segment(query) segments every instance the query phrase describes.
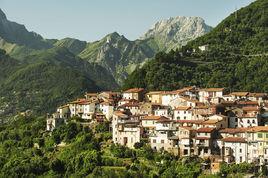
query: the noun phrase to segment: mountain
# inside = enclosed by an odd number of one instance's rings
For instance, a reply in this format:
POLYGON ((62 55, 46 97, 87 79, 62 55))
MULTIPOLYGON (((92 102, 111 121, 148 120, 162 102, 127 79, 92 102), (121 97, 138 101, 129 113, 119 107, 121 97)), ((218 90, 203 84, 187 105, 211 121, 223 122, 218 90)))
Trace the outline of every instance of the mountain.
MULTIPOLYGON (((0 52, 0 70, 1 74, 0 79, 0 115, 6 115, 31 109, 36 112, 41 113, 49 112, 57 106, 71 99, 78 97, 86 91, 114 90, 119 88, 128 75, 148 61, 153 58, 156 53, 162 50, 166 50, 157 39, 162 39, 165 34, 161 33, 152 35, 148 35, 142 39, 131 41, 116 32, 109 34, 99 41, 89 42, 71 38, 65 38, 60 40, 54 39, 44 39, 41 35, 28 31, 25 26, 9 20, 1 9, 0 12, 0 49, 5 50, 0 52)), ((183 27, 179 21, 173 20, 165 24, 166 28, 173 26, 174 35, 174 39, 180 39, 178 30, 185 33, 198 34, 205 30, 205 25, 201 27, 193 22, 189 23, 183 27), (190 31, 191 24, 196 26, 190 31), (187 26, 188 30, 183 30, 187 26)), ((181 46, 180 40, 169 44, 177 47, 181 46)), ((191 19, 185 18, 185 23, 191 19)), ((188 37, 184 41, 191 40, 188 37)))
POLYGON ((0 8, 0 49, 4 49, 10 56, 18 60, 25 60, 29 55, 33 55, 41 51, 55 47, 64 47, 74 54, 91 63, 94 63, 100 65, 110 72, 120 86, 128 75, 133 72, 136 68, 141 66, 148 60, 154 57, 155 54, 160 51, 164 51, 180 47, 187 42, 208 32, 212 28, 205 24, 203 19, 195 17, 180 17, 172 18, 158 22, 153 29, 151 29, 140 39, 133 41, 131 41, 116 32, 109 34, 102 39, 98 41, 90 43, 71 38, 66 38, 59 40, 53 40, 45 39, 40 35, 33 32, 29 32, 24 25, 9 21, 3 11, 0 8))
POLYGON ((25 27, 24 25, 18 24, 19 23, 9 21, 3 11, 0 8, 0 37, 4 40, 9 43, 14 43, 22 46, 26 46, 35 49, 47 49, 51 47, 53 46, 50 44, 38 34, 33 32, 29 32, 25 27))
POLYGON ((115 32, 105 36, 102 40, 91 43, 88 43, 86 47, 79 55, 82 58, 90 62, 99 64, 104 67, 111 72, 119 84, 139 65, 147 59, 153 57, 155 53, 147 44, 142 41, 138 40, 134 41, 130 41, 123 36, 115 32))
POLYGON ((12 114, 30 109, 38 113, 43 113, 50 112, 57 106, 63 103, 80 96, 85 92, 89 91, 94 92, 102 90, 110 90, 118 87, 113 77, 101 66, 89 63, 77 57, 65 48, 60 47, 57 47, 46 50, 44 50, 29 57, 23 61, 18 61, 2 54, 0 57, 0 67, 1 69, 0 86, 1 105, 0 106, 2 114, 12 114))
POLYGON ((77 39, 71 38, 65 38, 61 40, 58 40, 58 41, 54 43, 54 46, 64 47, 68 49, 71 52, 76 55, 83 51, 85 48, 87 44, 87 42, 85 41, 81 41, 77 39))
POLYGON ((224 87, 232 91, 234 90, 258 92, 266 92, 268 88, 267 82, 265 82, 268 77, 268 23, 268 17, 265 13, 268 9, 268 1, 264 0, 258 0, 232 14, 223 21, 209 33, 190 42, 177 51, 171 51, 168 53, 158 53, 154 59, 148 62, 141 68, 134 71, 124 83, 124 88, 137 87, 141 87, 153 90, 173 90, 185 86, 194 85, 202 87, 224 87), (207 49, 199 48, 203 45, 207 45, 207 49))
POLYGON ((160 49, 165 51, 169 51, 172 49, 180 48, 181 46, 185 45, 190 41, 207 33, 211 31, 212 27, 208 26, 202 18, 198 17, 189 17, 179 16, 177 17, 172 17, 168 19, 159 21, 140 38, 142 39, 146 39, 153 38, 160 49))

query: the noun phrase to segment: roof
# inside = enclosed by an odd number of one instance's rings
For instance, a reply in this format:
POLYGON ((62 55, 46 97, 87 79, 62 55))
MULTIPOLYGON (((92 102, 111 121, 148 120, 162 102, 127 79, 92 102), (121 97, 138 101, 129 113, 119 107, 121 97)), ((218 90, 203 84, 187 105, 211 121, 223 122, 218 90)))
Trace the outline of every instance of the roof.
POLYGON ((89 104, 93 103, 91 102, 90 101, 83 98, 82 99, 78 99, 69 103, 70 104, 78 104, 83 105, 89 104))
POLYGON ((196 130, 198 133, 210 133, 214 131, 215 129, 216 128, 211 128, 203 127, 205 128, 200 128, 196 130))
POLYGON ((182 127, 178 127, 184 129, 191 131, 192 130, 196 130, 191 127, 184 126, 180 126, 182 127))
POLYGON ((151 91, 147 93, 145 94, 147 95, 159 95, 163 92, 161 91, 151 91))
POLYGON ((227 133, 231 134, 240 133, 246 132, 248 129, 249 128, 225 128, 218 131, 221 133, 227 133))
POLYGON ((264 97, 268 95, 265 93, 249 93, 249 95, 247 96, 254 97, 264 97))
POLYGON ((243 107, 242 110, 245 111, 259 111, 259 108, 257 107, 251 107, 247 106, 249 107, 243 107))
POLYGON ((143 118, 141 119, 144 120, 158 120, 162 117, 161 116, 149 115, 151 116, 146 116, 143 118))
POLYGON ((225 137, 227 138, 223 138, 222 141, 227 142, 236 142, 245 143, 246 142, 245 138, 237 137, 225 137))
POLYGON ((114 111, 114 113, 113 114, 120 117, 127 117, 129 116, 122 111, 114 111))
POLYGON ((144 88, 133 88, 129 89, 123 92, 126 93, 136 93, 144 91, 144 88))
POLYGON ((158 123, 172 122, 173 121, 168 118, 164 116, 160 116, 160 117, 157 122, 158 123))
POLYGON ((84 95, 89 96, 97 96, 99 94, 97 93, 87 93, 84 95))
POLYGON ((188 106, 180 106, 178 107, 174 110, 179 110, 186 111, 192 108, 188 106))
POLYGON ((230 94, 230 95, 239 96, 246 96, 250 93, 248 92, 233 92, 231 93, 230 94))
POLYGON ((256 132, 268 132, 268 126, 257 126, 250 128, 249 131, 256 132))
POLYGON ((65 105, 59 106, 58 109, 61 109, 69 107, 69 105, 67 104, 65 105))
POLYGON ((195 137, 196 140, 209 140, 211 138, 209 137, 195 137))
POLYGON ((238 101, 237 104, 242 105, 258 105, 258 102, 256 101, 238 101))
POLYGON ((181 123, 186 123, 199 124, 203 122, 202 120, 177 120, 174 122, 181 123))
POLYGON ((122 105, 119 106, 121 107, 138 107, 142 104, 135 102, 128 102, 130 103, 126 103, 122 105))
POLYGON ((202 88, 204 89, 200 89, 200 91, 213 92, 219 92, 224 90, 224 88, 202 88))
POLYGON ((102 102, 99 104, 104 105, 113 105, 109 102, 106 101, 102 102))
POLYGON ((203 103, 195 99, 192 99, 188 97, 179 97, 182 99, 189 102, 196 103, 203 103))
POLYGON ((201 105, 194 107, 194 109, 209 109, 209 107, 204 105, 201 105))
POLYGON ((180 138, 177 136, 172 136, 167 138, 170 140, 178 140, 180 138))
POLYGON ((208 120, 207 120, 203 122, 202 121, 202 125, 212 125, 217 124, 217 123, 222 121, 223 120, 214 119, 210 119, 208 120))

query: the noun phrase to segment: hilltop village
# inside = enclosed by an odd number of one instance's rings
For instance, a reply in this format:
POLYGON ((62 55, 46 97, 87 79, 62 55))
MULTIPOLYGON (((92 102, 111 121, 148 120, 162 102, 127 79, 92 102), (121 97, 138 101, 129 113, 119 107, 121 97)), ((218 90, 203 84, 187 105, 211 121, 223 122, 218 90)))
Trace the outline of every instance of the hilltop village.
POLYGON ((198 156, 205 159, 207 158, 216 163, 224 162, 231 163, 240 163, 245 162, 263 165, 268 164, 268 97, 266 93, 234 92, 226 93, 224 88, 198 88, 193 86, 180 89, 173 91, 147 91, 142 88, 134 88, 121 92, 116 92, 108 91, 97 93, 86 93, 84 98, 80 98, 65 105, 58 108, 56 113, 47 116, 47 131, 52 131, 57 127, 75 117, 80 119, 83 124, 97 124, 103 122, 110 122, 110 129, 112 133, 112 139, 114 143, 133 148, 135 144, 142 142, 147 142, 155 151, 165 151, 181 157, 186 156, 198 156))

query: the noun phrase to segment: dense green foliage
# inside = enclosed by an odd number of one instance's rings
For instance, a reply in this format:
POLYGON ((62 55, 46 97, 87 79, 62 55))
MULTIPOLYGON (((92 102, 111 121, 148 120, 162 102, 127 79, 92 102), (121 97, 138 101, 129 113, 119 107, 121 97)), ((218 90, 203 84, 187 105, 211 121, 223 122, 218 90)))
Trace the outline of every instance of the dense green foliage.
POLYGON ((1 107, 8 104, 8 112, 12 113, 24 111, 28 109, 33 110, 39 113, 43 113, 54 110, 55 107, 63 103, 82 95, 85 91, 92 91, 107 90, 117 88, 117 85, 112 76, 102 67, 98 65, 88 63, 75 56, 66 49, 58 47, 43 51, 27 57, 28 58, 22 61, 18 61, 8 57, 2 51, 0 55, 0 70, 1 74, 0 79, 0 83, 1 107))
POLYGON ((18 116, 11 122, 0 127, 0 177, 95 177, 154 177, 168 178, 185 177, 218 177, 221 175, 233 175, 237 177, 241 176, 247 173, 252 173, 257 172, 253 164, 244 163, 240 164, 222 165, 219 175, 212 175, 208 175, 206 172, 202 172, 201 167, 203 160, 197 157, 188 157, 178 158, 166 152, 159 153, 152 150, 150 146, 146 144, 142 144, 139 148, 133 149, 118 145, 112 144, 110 134, 108 130, 107 123, 102 123, 92 128, 83 126, 78 122, 71 121, 59 127, 51 133, 45 132, 45 127, 46 123, 44 117, 26 117, 18 116))
MULTIPOLYGON (((0 127, 0 177, 34 177, 38 176, 57 177, 83 177, 87 176, 92 177, 186 177, 192 177, 200 174, 200 159, 195 159, 182 161, 171 155, 166 153, 161 154, 154 152, 151 148, 146 145, 138 149, 133 150, 125 147, 112 144, 109 139, 105 136, 109 132, 92 132, 92 130, 77 123, 71 122, 56 129, 51 135, 44 131, 45 123, 45 119, 41 117, 37 118, 29 117, 17 117, 15 121, 6 125, 0 127)), ((101 131, 106 130, 105 124, 99 127, 101 131)))
POLYGON ((239 53, 246 54, 256 54, 267 53, 268 51, 268 3, 266 0, 257 0, 248 6, 241 9, 233 13, 225 19, 215 28, 209 33, 189 43, 189 46, 194 46, 196 47, 202 45, 209 44, 213 51, 220 52, 225 52, 237 54, 239 53))
POLYGON ((260 91, 264 92, 268 90, 268 86, 265 81, 268 76, 268 64, 267 60, 268 56, 267 23, 267 15, 264 13, 267 12, 268 2, 263 0, 259 0, 229 16, 213 30, 208 34, 194 40, 178 51, 172 51, 167 54, 163 53, 157 54, 155 58, 147 63, 141 68, 135 70, 126 81, 123 88, 142 87, 152 90, 166 90, 177 89, 184 86, 194 85, 202 87, 225 87, 230 90, 260 91), (203 52, 198 49, 198 46, 208 44, 208 50, 203 52))

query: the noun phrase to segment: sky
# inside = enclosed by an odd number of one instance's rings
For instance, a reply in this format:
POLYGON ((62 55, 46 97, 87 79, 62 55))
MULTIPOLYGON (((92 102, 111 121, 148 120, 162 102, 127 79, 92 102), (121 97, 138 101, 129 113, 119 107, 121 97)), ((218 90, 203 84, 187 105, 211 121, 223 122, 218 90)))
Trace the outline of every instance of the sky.
POLYGON ((106 35, 115 31, 131 40, 135 40, 144 34, 157 21, 171 17, 180 16, 198 16, 203 18, 208 25, 215 26, 222 20, 237 9, 239 9, 253 2, 255 0, 0 0, 0 7, 5 13, 8 19, 17 23, 24 24, 29 31, 34 31, 40 34, 45 38, 61 39, 66 37, 70 37, 88 41, 93 41, 101 39, 106 35))

